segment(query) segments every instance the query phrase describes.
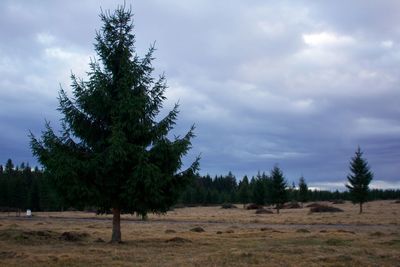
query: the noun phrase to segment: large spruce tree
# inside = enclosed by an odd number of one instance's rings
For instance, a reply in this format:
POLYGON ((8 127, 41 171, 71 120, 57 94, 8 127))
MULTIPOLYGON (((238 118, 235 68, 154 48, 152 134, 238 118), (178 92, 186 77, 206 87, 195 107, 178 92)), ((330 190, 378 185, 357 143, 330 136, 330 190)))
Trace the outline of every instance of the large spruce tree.
POLYGON ((359 213, 361 214, 363 210, 362 205, 366 202, 368 198, 369 188, 370 183, 373 178, 373 174, 370 170, 368 163, 362 156, 363 154, 359 146, 356 152, 350 163, 350 168, 351 174, 347 175, 348 183, 346 186, 349 190, 353 203, 359 203, 359 213))
POLYGON ((152 64, 154 48, 152 45, 143 59, 136 54, 134 45, 135 39, 133 32, 132 13, 123 6, 112 12, 106 12, 99 15, 104 25, 96 35, 95 50, 99 58, 90 62, 87 82, 72 75, 72 99, 62 88, 59 94, 59 110, 63 115, 61 136, 56 135, 48 122, 39 140, 31 133, 31 147, 34 154, 43 165, 57 188, 61 192, 65 202, 74 205, 96 206, 104 210, 112 209, 113 217, 112 242, 121 242, 120 217, 121 212, 135 213, 144 217, 148 213, 164 213, 174 204, 183 188, 187 185, 189 178, 198 167, 198 159, 187 169, 182 171, 182 157, 190 150, 193 133, 193 127, 182 137, 169 138, 168 134, 175 124, 178 112, 177 104, 163 119, 157 120, 165 97, 166 84, 164 75, 155 80, 152 75, 152 64))

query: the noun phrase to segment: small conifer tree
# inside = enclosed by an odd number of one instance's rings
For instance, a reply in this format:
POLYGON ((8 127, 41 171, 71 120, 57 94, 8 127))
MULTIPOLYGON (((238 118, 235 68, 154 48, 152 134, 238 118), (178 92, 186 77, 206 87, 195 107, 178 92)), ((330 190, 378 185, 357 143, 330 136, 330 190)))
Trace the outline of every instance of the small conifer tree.
POLYGON ((356 152, 350 163, 350 173, 347 177, 349 183, 345 185, 349 190, 353 203, 359 203, 359 213, 361 214, 363 211, 363 203, 367 202, 369 190, 369 184, 373 178, 373 174, 370 170, 368 163, 362 156, 363 154, 359 146, 356 152))
POLYGON ((261 206, 265 205, 266 201, 266 186, 265 181, 262 177, 260 173, 259 172, 253 182, 252 190, 251 199, 253 203, 261 206))
POLYGON ((279 215, 279 211, 281 207, 287 200, 287 193, 286 189, 287 187, 287 183, 280 168, 276 165, 272 170, 270 176, 271 182, 270 186, 271 202, 276 205, 277 212, 279 215))
POLYGON ((239 198, 241 202, 243 205, 244 206, 248 203, 250 198, 250 194, 249 181, 247 175, 245 175, 242 180, 239 184, 239 198))
POLYGON ((299 197, 299 201, 303 203, 308 201, 308 187, 303 176, 299 178, 299 191, 298 195, 299 197))

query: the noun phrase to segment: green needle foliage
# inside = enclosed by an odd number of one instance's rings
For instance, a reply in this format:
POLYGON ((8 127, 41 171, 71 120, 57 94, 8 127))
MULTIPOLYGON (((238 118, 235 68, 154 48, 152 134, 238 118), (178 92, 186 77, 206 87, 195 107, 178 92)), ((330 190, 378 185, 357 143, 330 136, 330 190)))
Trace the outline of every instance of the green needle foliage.
POLYGON ((349 190, 353 203, 359 203, 359 213, 363 212, 362 205, 368 200, 369 186, 370 183, 373 178, 373 174, 370 170, 370 168, 367 161, 362 157, 363 153, 362 154, 361 150, 359 146, 356 152, 350 163, 350 168, 351 174, 347 175, 348 183, 346 186, 349 190))
POLYGON ((182 137, 169 138, 168 133, 172 130, 178 115, 178 104, 164 118, 157 120, 163 102, 166 98, 164 94, 167 87, 164 75, 155 80, 152 76, 153 69, 152 65, 154 46, 151 46, 147 54, 142 58, 135 53, 135 37, 133 33, 132 12, 120 6, 116 11, 103 13, 99 15, 104 25, 96 35, 95 50, 99 58, 91 62, 87 82, 71 75, 73 97, 69 98, 62 88, 59 94, 59 110, 63 115, 61 136, 57 136, 48 122, 39 140, 31 133, 31 148, 52 178, 54 184, 70 205, 96 206, 103 210, 113 209, 113 229, 112 242, 121 242, 120 225, 120 212, 126 212, 146 217, 147 213, 164 213, 174 204, 194 173, 198 168, 198 157, 187 170, 182 171, 182 158, 191 147, 191 141, 194 136, 193 127, 182 137))
POLYGON ((250 198, 250 189, 248 177, 245 175, 240 183, 239 182, 238 193, 240 202, 243 203, 243 207, 244 206, 249 202, 250 198))
POLYGON ((287 193, 286 189, 287 187, 287 183, 280 168, 276 165, 272 170, 270 175, 271 183, 270 188, 271 200, 272 204, 276 205, 277 212, 279 215, 279 211, 281 207, 287 200, 287 193))
POLYGON ((299 197, 299 201, 303 203, 308 201, 308 187, 303 176, 299 178, 299 191, 298 195, 299 197))

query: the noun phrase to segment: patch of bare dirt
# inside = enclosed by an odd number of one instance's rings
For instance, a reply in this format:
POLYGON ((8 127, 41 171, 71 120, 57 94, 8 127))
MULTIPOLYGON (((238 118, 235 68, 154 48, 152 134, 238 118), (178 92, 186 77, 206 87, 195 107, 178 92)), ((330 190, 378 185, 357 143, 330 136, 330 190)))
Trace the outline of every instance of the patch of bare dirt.
POLYGON ((75 242, 82 241, 89 237, 89 235, 88 233, 74 232, 63 232, 59 238, 61 240, 75 242))
POLYGON ((256 214, 272 214, 274 213, 270 210, 266 210, 268 209, 260 208, 262 209, 257 209, 255 213, 256 214))
POLYGON ((174 237, 165 241, 167 243, 192 243, 192 241, 191 240, 180 237, 174 237))

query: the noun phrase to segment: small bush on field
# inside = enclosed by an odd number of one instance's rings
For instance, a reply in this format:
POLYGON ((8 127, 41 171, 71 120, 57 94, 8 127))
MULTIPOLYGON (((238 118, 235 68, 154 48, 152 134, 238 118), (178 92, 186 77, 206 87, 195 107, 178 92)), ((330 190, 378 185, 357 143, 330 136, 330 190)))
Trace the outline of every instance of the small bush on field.
POLYGON ((257 209, 255 213, 258 214, 271 214, 274 213, 270 210, 266 210, 268 209, 260 208, 262 209, 257 209))
POLYGON ((332 204, 343 204, 346 202, 343 200, 336 200, 332 201, 332 204))
POLYGON ((343 212, 343 210, 339 208, 329 206, 325 205, 317 205, 319 206, 315 206, 310 209, 310 212, 314 213, 325 212, 343 212))
POLYGON ((321 206, 321 204, 317 203, 312 203, 305 206, 311 208, 321 206))
POLYGON ((185 205, 183 204, 177 204, 172 207, 175 209, 185 208, 185 205))
POLYGON ((331 238, 326 241, 326 244, 332 246, 342 246, 347 245, 351 242, 350 240, 346 240, 331 238))
POLYGON ((370 236, 379 237, 381 237, 385 235, 381 232, 377 231, 378 232, 374 232, 370 234, 370 236))
POLYGON ((89 235, 88 233, 70 232, 63 232, 59 238, 60 240, 76 242, 78 241, 82 241, 86 238, 90 236, 89 235))
POLYGON ((297 209, 301 208, 300 204, 297 202, 289 202, 291 203, 287 203, 282 206, 283 209, 297 209))
POLYGON ((306 229, 297 229, 296 232, 299 233, 310 233, 310 231, 306 229))
POLYGON ((99 209, 97 210, 96 211, 96 215, 107 215, 112 214, 112 211, 109 209, 99 209))
POLYGON ((246 207, 247 210, 256 210, 261 209, 264 207, 261 205, 253 204, 252 202, 252 204, 248 204, 246 207))
POLYGON ((226 203, 222 204, 221 208, 224 209, 234 209, 238 208, 234 205, 230 203, 226 203))
POLYGON ((259 230, 261 231, 272 231, 273 229, 268 227, 264 227, 259 230))

